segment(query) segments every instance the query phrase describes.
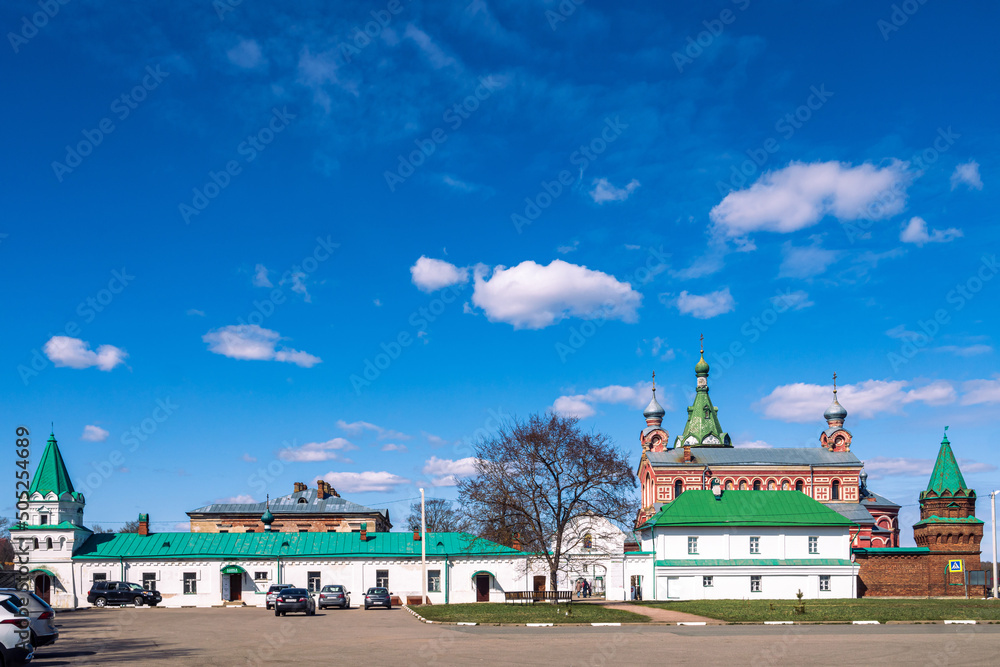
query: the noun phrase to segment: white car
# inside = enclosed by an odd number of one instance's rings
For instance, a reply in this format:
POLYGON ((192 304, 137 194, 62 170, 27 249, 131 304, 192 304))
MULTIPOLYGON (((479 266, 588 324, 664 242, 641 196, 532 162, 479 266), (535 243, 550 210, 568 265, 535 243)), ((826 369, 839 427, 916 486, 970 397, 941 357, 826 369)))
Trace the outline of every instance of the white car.
POLYGON ((265 600, 267 611, 273 608, 275 604, 275 599, 282 590, 295 587, 291 584, 272 584, 267 592, 265 600))
MULTIPOLYGON (((0 595, 6 595, 15 596, 21 600, 21 606, 26 602, 30 618, 31 642, 35 648, 52 644, 59 638, 59 632, 54 623, 55 612, 49 604, 32 592, 8 588, 0 589, 0 595)), ((14 600, 14 604, 18 604, 18 600, 14 600)))
POLYGON ((32 660, 35 648, 30 644, 30 621, 19 613, 19 603, 17 598, 8 593, 0 593, 0 656, 5 667, 26 664, 32 660))

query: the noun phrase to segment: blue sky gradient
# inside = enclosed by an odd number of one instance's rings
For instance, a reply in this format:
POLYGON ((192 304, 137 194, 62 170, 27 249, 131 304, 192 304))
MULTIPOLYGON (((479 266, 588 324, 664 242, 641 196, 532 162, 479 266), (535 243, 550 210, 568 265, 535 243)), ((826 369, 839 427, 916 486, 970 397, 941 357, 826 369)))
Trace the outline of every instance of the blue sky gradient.
POLYGON ((817 446, 833 372, 838 374, 855 453, 866 461, 872 488, 904 505, 903 526, 911 524, 945 425, 968 481, 983 496, 1000 485, 993 442, 1000 391, 994 332, 998 323, 997 207, 997 6, 992 3, 760 3, 749 0, 654 8, 639 2, 301 3, 292 8, 208 0, 156 8, 74 0, 45 15, 37 2, 8 2, 1 11, 5 141, 0 256, 7 313, 0 384, 6 433, 23 423, 33 429, 36 461, 53 420, 64 457, 88 497, 87 521, 114 527, 147 511, 159 531, 185 522, 184 511, 224 498, 279 496, 322 475, 356 503, 389 507, 398 526, 421 485, 434 497, 454 498, 454 479, 469 471, 470 442, 509 417, 553 409, 609 434, 639 462, 639 430, 653 370, 671 436, 683 429, 700 335, 704 333, 712 396, 737 445, 817 446))

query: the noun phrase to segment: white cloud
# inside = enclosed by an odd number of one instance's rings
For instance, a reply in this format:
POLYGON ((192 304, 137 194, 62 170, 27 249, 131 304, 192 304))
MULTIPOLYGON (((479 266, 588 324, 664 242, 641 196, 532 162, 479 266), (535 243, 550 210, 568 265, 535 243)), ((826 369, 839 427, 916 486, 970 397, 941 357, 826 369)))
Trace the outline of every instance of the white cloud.
POLYGON ((955 190, 959 185, 964 184, 970 189, 983 190, 983 184, 979 170, 979 163, 973 160, 966 163, 957 165, 951 176, 951 189, 955 190))
POLYGON ((413 41, 424 54, 435 69, 440 69, 447 66, 455 64, 455 60, 449 56, 433 41, 429 35, 411 23, 407 25, 403 36, 413 41))
POLYGON ((240 42, 226 53, 227 57, 232 64, 245 69, 253 69, 261 65, 264 61, 260 46, 256 40, 250 39, 241 39, 240 42))
POLYGON ((408 451, 407 445, 403 445, 391 443, 387 443, 381 447, 381 451, 388 452, 404 452, 408 451))
POLYGON ((259 287, 271 287, 273 286, 268 276, 268 269, 262 264, 258 263, 255 267, 255 274, 253 280, 253 285, 259 287))
POLYGON ((963 383, 962 389, 964 394, 961 401, 962 405, 970 405, 1000 403, 1000 377, 997 379, 991 380, 983 379, 971 380, 963 383))
POLYGON ((459 478, 471 476, 476 474, 477 458, 471 457, 456 460, 442 459, 432 456, 425 464, 422 471, 424 475, 430 478, 430 482, 434 487, 456 486, 459 478))
MULTIPOLYGON (((586 418, 596 414, 596 405, 601 403, 614 404, 626 404, 638 409, 644 408, 649 402, 651 395, 651 383, 643 382, 630 387, 618 385, 612 385, 592 389, 584 394, 566 395, 558 397, 550 408, 553 413, 565 417, 586 418)), ((669 401, 661 394, 657 399, 666 411, 670 409, 669 401)))
MULTIPOLYGON (((956 401, 955 388, 947 381, 939 380, 924 386, 908 390, 909 381, 885 381, 872 379, 852 385, 844 385, 838 388, 838 398, 851 417, 872 418, 880 413, 897 414, 909 403, 920 402, 934 406, 945 405, 956 401)), ((790 422, 803 422, 822 421, 824 411, 832 401, 831 386, 796 383, 777 387, 756 405, 763 410, 764 417, 790 422)))
POLYGON ((341 419, 336 422, 337 426, 344 431, 353 435, 359 435, 366 431, 376 432, 378 440, 392 439, 401 440, 410 440, 412 436, 393 430, 384 428, 375 424, 363 421, 358 421, 349 423, 341 419))
POLYGON ((473 303, 484 311, 489 321, 510 323, 517 329, 540 329, 557 323, 569 317, 615 319, 630 322, 637 321, 637 311, 643 296, 628 283, 618 281, 614 276, 556 259, 546 266, 528 260, 510 268, 498 266, 493 269, 492 276, 487 279, 488 269, 481 266, 476 269, 473 303))
POLYGON ((765 441, 761 440, 756 440, 752 441, 745 441, 734 444, 736 448, 749 448, 753 449, 760 448, 771 448, 772 446, 765 441))
POLYGON ((579 247, 580 243, 579 240, 574 240, 572 243, 564 245, 557 246, 556 250, 561 254, 567 254, 576 251, 579 247))
POLYGON ((451 285, 462 284, 468 281, 468 269, 458 267, 446 261, 426 257, 422 255, 410 269, 412 283, 420 290, 428 293, 451 285))
POLYGON ((925 220, 915 216, 903 228, 900 235, 900 241, 907 243, 912 243, 922 247, 924 244, 937 242, 944 243, 949 242, 964 235, 960 229, 954 228, 950 228, 943 230, 934 229, 928 232, 928 227, 925 220))
POLYGON ((842 220, 887 218, 902 211, 906 201, 906 189, 911 181, 907 163, 894 160, 882 169, 868 163, 857 166, 833 161, 822 163, 792 162, 785 168, 763 174, 750 188, 729 193, 710 213, 710 218, 730 236, 738 237, 757 231, 793 232, 815 224, 828 214, 842 220))
POLYGON ((801 289, 796 291, 789 291, 780 293, 770 299, 773 307, 780 310, 799 310, 816 305, 809 298, 809 294, 801 289))
POLYGON ((676 300, 676 306, 681 314, 691 315, 699 319, 708 319, 734 310, 735 302, 728 287, 720 290, 703 295, 693 294, 683 290, 676 300))
POLYGON ((58 367, 68 367, 76 369, 95 367, 103 371, 110 371, 118 365, 123 363, 128 354, 122 349, 111 345, 100 345, 95 352, 90 349, 89 343, 77 338, 56 335, 50 338, 44 345, 43 350, 48 358, 58 367))
POLYGON ((205 316, 205 312, 201 310, 195 309, 188 309, 186 312, 187 315, 192 316, 199 316, 203 317, 205 316))
POLYGON ((445 174, 441 179, 444 184, 450 188, 461 192, 470 193, 485 191, 492 193, 492 189, 486 187, 480 184, 465 181, 453 176, 445 174))
POLYGON ((589 194, 595 203, 600 204, 611 201, 625 201, 640 185, 639 181, 633 179, 622 188, 617 187, 613 185, 605 178, 601 178, 593 180, 593 187, 589 194))
POLYGON ((248 494, 238 494, 240 495, 220 498, 214 501, 217 504, 251 504, 259 502, 248 494))
POLYGON ((94 425, 85 425, 81 438, 83 440, 93 442, 103 442, 109 435, 109 431, 94 425))
POLYGON ((311 297, 305 284, 306 274, 302 271, 289 271, 284 275, 279 283, 280 285, 291 284, 291 290, 302 295, 306 303, 311 303, 311 297))
MULTIPOLYGON (((912 476, 924 478, 928 477, 933 470, 935 459, 931 459, 896 457, 873 457, 864 461, 864 467, 870 479, 881 479, 887 476, 912 476)), ((971 473, 992 472, 998 468, 994 465, 967 459, 958 459, 959 465, 964 473, 971 473)))
POLYGON ((794 246, 791 241, 784 243, 782 249, 783 259, 779 269, 779 277, 783 277, 803 279, 811 278, 821 274, 840 257, 840 252, 822 248, 818 238, 813 237, 813 243, 809 246, 794 246))
POLYGON ((250 463, 257 462, 258 459, 248 453, 244 453, 241 458, 244 462, 248 462, 250 463))
POLYGON ((966 346, 948 345, 939 346, 933 349, 934 351, 947 352, 955 354, 959 356, 966 357, 975 356, 992 352, 993 348, 989 345, 983 344, 975 344, 966 346))
POLYGON ((673 360, 675 357, 675 351, 669 347, 666 340, 658 336, 653 338, 651 354, 660 360, 667 361, 673 360))
POLYGON ((305 352, 287 348, 278 348, 277 344, 281 337, 277 332, 263 328, 257 325, 231 325, 210 331, 203 336, 203 341, 209 344, 209 351, 231 358, 243 360, 270 360, 293 363, 302 367, 309 368, 321 362, 320 358, 305 352))
POLYGON ((348 462, 352 462, 340 453, 357 449, 356 445, 345 439, 339 437, 323 442, 312 442, 297 446, 286 447, 278 451, 277 457, 283 461, 296 462, 313 462, 334 460, 348 462))
POLYGON ((429 433, 425 431, 421 431, 421 433, 426 440, 433 446, 441 446, 449 444, 449 441, 441 437, 434 434, 429 433))
POLYGON ((341 493, 389 492, 402 485, 409 484, 410 480, 386 471, 368 471, 359 473, 351 472, 330 472, 313 480, 323 479, 329 483, 341 493))

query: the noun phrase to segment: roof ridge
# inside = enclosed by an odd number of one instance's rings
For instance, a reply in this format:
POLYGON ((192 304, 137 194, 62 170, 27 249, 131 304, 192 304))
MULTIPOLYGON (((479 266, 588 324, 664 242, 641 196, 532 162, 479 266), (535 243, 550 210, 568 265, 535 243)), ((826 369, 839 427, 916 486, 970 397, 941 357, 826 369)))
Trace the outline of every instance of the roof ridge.
POLYGON ((36 492, 44 495, 49 492, 53 492, 58 496, 68 493, 76 495, 69 473, 58 446, 57 441, 53 433, 48 440, 37 467, 28 492, 29 496, 36 492))

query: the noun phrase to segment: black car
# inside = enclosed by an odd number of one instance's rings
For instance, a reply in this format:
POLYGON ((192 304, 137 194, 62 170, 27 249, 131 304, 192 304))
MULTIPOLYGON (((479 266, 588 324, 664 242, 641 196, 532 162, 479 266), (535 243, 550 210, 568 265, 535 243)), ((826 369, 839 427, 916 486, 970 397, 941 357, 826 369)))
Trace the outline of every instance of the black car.
POLYGON ((138 584, 119 581, 96 581, 88 592, 87 601, 97 607, 104 607, 110 605, 126 605, 131 604, 138 607, 144 605, 154 606, 163 600, 161 594, 155 590, 147 590, 138 584))
POLYGON ((292 612, 301 612, 307 615, 315 615, 316 607, 315 601, 310 593, 305 588, 286 588, 278 593, 274 603, 275 616, 283 616, 287 613, 292 612))
POLYGON ((392 609, 391 598, 387 589, 382 587, 373 587, 368 589, 365 595, 364 607, 367 611, 370 607, 377 606, 382 606, 388 609, 392 609))

